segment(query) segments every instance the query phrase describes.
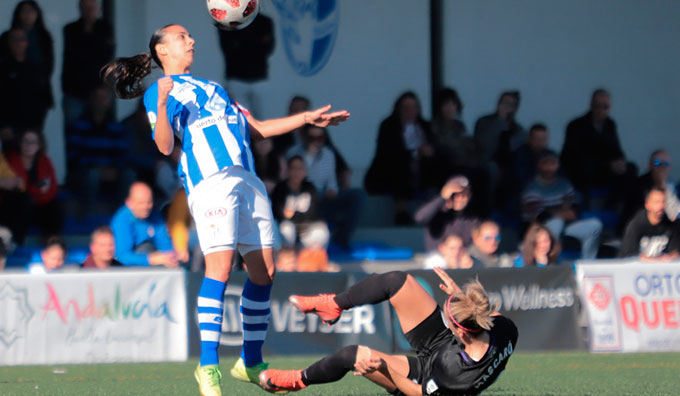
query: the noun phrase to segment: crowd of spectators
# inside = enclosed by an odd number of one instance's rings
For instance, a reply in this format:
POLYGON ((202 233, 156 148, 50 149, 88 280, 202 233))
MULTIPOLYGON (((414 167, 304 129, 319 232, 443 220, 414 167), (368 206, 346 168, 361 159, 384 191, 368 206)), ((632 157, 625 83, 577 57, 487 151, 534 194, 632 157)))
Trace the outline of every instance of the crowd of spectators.
MULTIPOLYGON (((270 195, 279 238, 278 266, 282 270, 329 270, 328 248, 347 253, 352 249, 351 242, 368 195, 385 197, 394 202, 393 223, 397 226, 419 226, 423 229, 426 267, 473 268, 559 265, 566 250, 576 251, 574 258, 590 259, 618 254, 602 250, 604 240, 622 238, 618 255, 653 261, 675 259, 680 248, 675 222, 680 212, 680 200, 670 173, 672 161, 668 152, 659 148, 650 155, 648 172, 638 177, 638 169, 628 161, 619 140, 616 123, 610 116, 611 94, 604 89, 594 90, 588 111, 568 124, 560 153, 548 148, 550 130, 538 121, 527 130, 516 119, 522 97, 518 91, 501 92, 493 113, 480 117, 470 132, 462 121, 463 101, 454 89, 444 88, 435 97, 431 122, 424 117, 418 96, 410 91, 400 95, 378 129, 376 150, 365 175, 363 188, 352 187, 352 170, 325 129, 308 125, 286 135, 251 142, 256 170, 270 195), (508 231, 520 236, 517 243, 501 247, 508 231)), ((176 173, 180 150, 162 158, 149 137, 149 125, 142 100, 132 114, 122 120, 115 119, 113 93, 100 82, 99 69, 114 57, 115 45, 112 26, 101 16, 98 0, 76 0, 81 17, 64 26, 61 82, 67 176, 65 185, 59 186, 52 161, 46 154, 45 137, 45 117, 55 103, 50 83, 55 63, 54 44, 37 1, 23 0, 17 3, 9 29, 0 36, 0 188, 0 269, 14 247, 24 245, 28 234, 36 232, 44 240, 39 262, 29 264, 30 272, 46 273, 61 267, 68 252, 61 236, 65 220, 65 201, 77 202, 77 217, 102 212, 111 221, 92 226, 89 252, 81 267, 102 269, 119 266, 185 266, 194 270, 202 269, 202 259, 185 192, 176 173)), ((261 14, 251 28, 236 32, 218 32, 225 60, 227 87, 233 95, 257 112, 268 70, 267 59, 275 47, 272 20, 261 14)), ((288 106, 289 116, 312 108, 309 98, 294 95, 288 106)))
POLYGON ((413 214, 413 220, 424 228, 424 245, 429 254, 424 261, 426 268, 434 262, 445 263, 452 268, 460 268, 460 258, 470 256, 473 267, 524 266, 542 266, 559 264, 567 250, 571 250, 569 258, 594 259, 600 257, 637 257, 647 260, 667 260, 678 256, 676 221, 680 208, 676 188, 670 177, 671 158, 667 151, 659 149, 651 154, 648 172, 638 177, 636 166, 627 161, 620 144, 615 121, 610 117, 611 95, 604 88, 593 91, 589 111, 568 124, 560 155, 548 147, 550 131, 543 123, 535 123, 528 132, 514 119, 520 104, 519 91, 501 92, 495 113, 480 117, 471 136, 466 133, 465 126, 458 118, 463 105, 455 90, 446 87, 437 96, 433 119, 429 124, 420 115, 417 97, 409 91, 400 96, 391 115, 381 123, 375 156, 364 181, 368 194, 388 196, 395 201, 394 224, 408 224, 411 216, 404 201, 422 202, 413 214), (519 242, 500 249, 502 233, 521 235, 519 242), (460 246, 464 247, 465 256, 461 256, 460 246), (605 236, 609 244, 603 249, 605 236))

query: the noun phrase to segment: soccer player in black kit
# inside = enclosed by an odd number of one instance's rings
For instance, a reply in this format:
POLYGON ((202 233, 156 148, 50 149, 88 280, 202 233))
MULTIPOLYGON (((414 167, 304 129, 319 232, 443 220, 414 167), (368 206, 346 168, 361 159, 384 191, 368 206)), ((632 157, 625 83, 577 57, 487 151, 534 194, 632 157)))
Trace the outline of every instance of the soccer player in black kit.
POLYGON ((468 282, 461 290, 441 268, 434 268, 441 281, 440 288, 449 295, 442 311, 430 294, 410 275, 403 272, 392 272, 372 275, 337 295, 325 294, 314 296, 290 296, 290 302, 304 313, 316 313, 325 323, 334 324, 344 310, 364 304, 376 304, 388 299, 396 312, 405 335, 417 356, 391 355, 360 345, 347 346, 316 362, 304 370, 266 370, 259 375, 262 388, 271 392, 296 391, 311 385, 338 381, 350 370, 369 379, 394 395, 476 395, 492 384, 504 369, 515 348, 518 336, 517 328, 511 320, 501 315, 492 307, 482 285, 477 281, 468 282))

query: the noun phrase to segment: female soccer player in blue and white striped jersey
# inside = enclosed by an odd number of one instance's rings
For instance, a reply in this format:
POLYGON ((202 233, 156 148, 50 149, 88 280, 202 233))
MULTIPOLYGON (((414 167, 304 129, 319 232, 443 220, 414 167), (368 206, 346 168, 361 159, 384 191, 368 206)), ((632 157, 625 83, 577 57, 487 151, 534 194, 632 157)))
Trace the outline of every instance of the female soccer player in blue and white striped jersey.
POLYGON ((266 138, 286 133, 307 124, 321 126, 336 125, 350 117, 347 111, 329 112, 330 106, 284 118, 262 121, 257 120, 245 109, 232 100, 221 86, 214 82, 194 77, 190 72, 194 57, 194 40, 184 27, 172 24, 159 29, 152 35, 149 46, 150 52, 129 58, 118 58, 103 69, 104 80, 113 85, 119 98, 135 98, 145 91, 144 100, 156 145, 163 154, 170 155, 176 138, 182 144, 182 152, 178 170, 187 191, 189 206, 197 228, 201 246, 206 262, 206 274, 198 298, 198 310, 201 339, 201 359, 195 374, 202 395, 221 395, 218 349, 221 328, 223 296, 230 273, 234 252, 237 248, 245 260, 249 275, 243 289, 242 302, 244 341, 241 357, 230 372, 235 378, 258 383, 258 374, 268 366, 262 359, 261 349, 266 334, 270 312, 270 292, 274 274, 272 214, 264 184, 256 177, 250 138, 266 138), (165 75, 144 91, 142 80, 152 69, 151 59, 162 68, 165 75))

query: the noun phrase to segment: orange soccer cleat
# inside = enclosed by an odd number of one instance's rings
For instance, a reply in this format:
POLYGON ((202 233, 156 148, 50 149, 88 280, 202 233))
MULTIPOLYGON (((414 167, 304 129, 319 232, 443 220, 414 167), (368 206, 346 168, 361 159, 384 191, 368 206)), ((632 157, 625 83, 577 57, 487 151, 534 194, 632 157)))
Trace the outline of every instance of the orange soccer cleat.
POLYGON ((319 294, 321 295, 309 296, 305 296, 293 295, 289 297, 289 302, 299 310, 305 313, 312 313, 316 314, 321 318, 322 322, 331 325, 335 323, 339 320, 342 310, 334 300, 335 294, 319 294))
POLYGON ((307 387, 302 381, 302 371, 298 370, 282 370, 270 369, 261 372, 259 376, 260 380, 260 386, 268 392, 280 394, 290 391, 298 391, 307 387))

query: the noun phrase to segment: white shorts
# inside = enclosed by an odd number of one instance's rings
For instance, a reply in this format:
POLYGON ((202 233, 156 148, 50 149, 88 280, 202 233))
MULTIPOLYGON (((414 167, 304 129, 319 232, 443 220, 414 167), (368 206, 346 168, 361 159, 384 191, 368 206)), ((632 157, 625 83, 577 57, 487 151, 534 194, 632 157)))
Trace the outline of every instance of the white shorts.
POLYGON ((190 211, 195 222, 201 249, 204 254, 228 250, 237 250, 243 255, 255 250, 260 250, 274 246, 272 209, 263 183, 255 174, 239 166, 231 166, 203 180, 192 190, 188 200, 190 211))

